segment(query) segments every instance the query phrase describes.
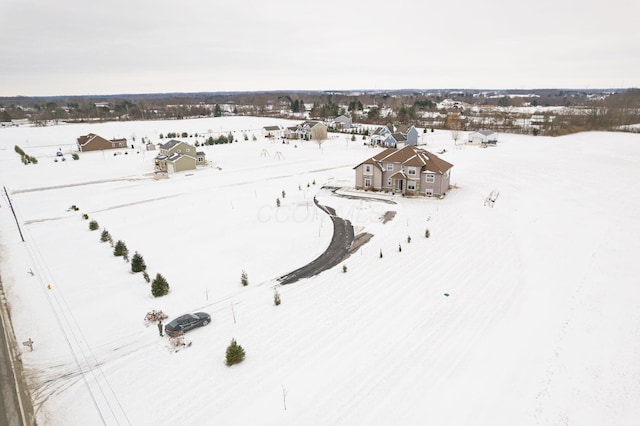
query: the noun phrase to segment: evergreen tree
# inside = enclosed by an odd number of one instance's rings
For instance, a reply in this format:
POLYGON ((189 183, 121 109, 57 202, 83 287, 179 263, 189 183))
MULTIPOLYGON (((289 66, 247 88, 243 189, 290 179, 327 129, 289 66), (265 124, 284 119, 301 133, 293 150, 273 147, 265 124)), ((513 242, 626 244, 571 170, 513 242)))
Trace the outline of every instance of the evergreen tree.
POLYGON ((248 284, 248 277, 247 273, 243 270, 241 274, 241 283, 243 286, 247 286, 248 284))
POLYGON ((281 304, 281 298, 279 292, 276 290, 275 289, 274 296, 274 304, 277 306, 281 304))
POLYGON ((168 294, 169 290, 169 285, 165 278, 158 272, 156 276, 152 282, 151 289, 152 295, 155 297, 160 297, 168 294))
POLYGON ((144 260, 142 256, 137 252, 136 251, 133 257, 132 256, 131 264, 131 268, 132 272, 136 273, 138 272, 142 272, 146 270, 146 265, 144 260))
POLYGON ((89 229, 93 231, 93 230, 97 230, 99 227, 98 222, 94 220, 91 220, 89 224, 89 229))
POLYGON ((242 346, 238 345, 235 339, 232 339, 230 344, 226 350, 226 365, 229 366, 242 362, 244 359, 246 354, 242 346))
POLYGON ((430 237, 430 233, 429 229, 426 229, 425 232, 425 238, 429 238, 430 237))
POLYGON ((104 229, 101 234, 100 241, 103 242, 111 241, 111 236, 109 232, 105 229, 104 229))
POLYGON ((128 254, 128 250, 125 243, 121 240, 118 240, 114 248, 114 253, 113 251, 114 256, 124 256, 128 254))

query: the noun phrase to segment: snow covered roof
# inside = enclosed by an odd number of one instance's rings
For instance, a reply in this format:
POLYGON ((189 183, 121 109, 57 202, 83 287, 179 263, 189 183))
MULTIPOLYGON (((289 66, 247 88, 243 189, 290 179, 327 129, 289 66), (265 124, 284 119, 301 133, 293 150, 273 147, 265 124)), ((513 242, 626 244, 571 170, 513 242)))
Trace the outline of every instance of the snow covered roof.
POLYGON ((408 145, 400 149, 392 148, 388 148, 383 151, 359 164, 356 168, 363 164, 369 164, 378 163, 376 164, 388 163, 403 164, 401 165, 424 168, 442 174, 454 166, 430 152, 412 145, 408 145))

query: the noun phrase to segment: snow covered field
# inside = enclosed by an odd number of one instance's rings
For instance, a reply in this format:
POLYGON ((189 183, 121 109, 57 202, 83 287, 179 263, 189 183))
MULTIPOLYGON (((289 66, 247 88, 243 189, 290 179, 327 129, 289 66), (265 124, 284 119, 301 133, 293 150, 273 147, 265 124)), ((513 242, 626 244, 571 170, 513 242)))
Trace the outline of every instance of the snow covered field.
POLYGON ((159 122, 135 122, 0 129, 0 184, 7 187, 26 241, 22 243, 6 197, 0 198, 0 268, 18 342, 33 338, 35 350, 21 354, 41 425, 93 424, 420 425, 636 424, 640 418, 640 261, 639 196, 635 193, 640 175, 640 134, 588 133, 556 138, 501 135, 497 148, 455 148, 448 132, 427 133, 427 148, 453 164, 451 180, 455 186, 443 200, 381 197, 389 202, 334 196, 321 185, 352 187, 355 165, 379 151, 335 134, 319 148, 314 142, 283 144, 262 140, 259 129, 264 125, 287 124, 282 120, 237 117, 159 122), (159 142, 157 134, 169 132, 255 134, 259 140, 204 147, 210 166, 155 182, 151 176, 154 153, 139 150, 140 137, 159 142), (305 281, 278 288, 283 304, 273 306, 275 279, 314 259, 328 245, 332 232, 330 219, 313 205, 314 196, 352 222, 356 232, 371 232, 375 236, 347 260, 348 273, 337 267, 305 281), (145 313, 160 308, 172 318, 187 312, 204 311, 212 314, 213 324, 185 335, 192 345, 175 353, 154 326, 145 327, 145 313), (162 272, 172 288, 167 297, 152 298, 149 285, 99 239, 101 231, 90 231, 84 213, 145 258, 150 276, 162 272), (83 153, 78 161, 71 160, 76 138, 91 131, 107 138, 136 136, 136 148, 125 154, 83 153), (231 367, 224 365, 225 349, 233 337, 247 351, 246 361, 231 367), (38 165, 22 165, 13 145, 38 158, 38 165), (500 192, 493 208, 483 205, 492 189, 500 192), (241 270, 248 271, 249 287, 240 286, 241 270), (386 224, 380 219, 389 210, 397 214, 386 224), (53 162, 59 147, 67 161, 53 162))

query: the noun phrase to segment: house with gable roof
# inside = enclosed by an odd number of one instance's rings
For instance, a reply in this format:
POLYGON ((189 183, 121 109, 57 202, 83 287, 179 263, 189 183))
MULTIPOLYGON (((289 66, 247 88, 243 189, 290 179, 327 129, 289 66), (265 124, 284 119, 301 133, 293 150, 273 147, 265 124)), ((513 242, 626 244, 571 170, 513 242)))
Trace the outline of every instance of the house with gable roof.
POLYGON ((444 196, 450 185, 450 172, 453 165, 426 150, 411 145, 407 145, 400 149, 388 148, 354 167, 355 173, 355 188, 359 189, 400 193, 404 195, 444 196))
POLYGON ((377 128, 371 135, 370 140, 371 145, 382 145, 388 137, 392 134, 392 130, 387 126, 381 126, 377 128))
POLYGON ((204 151, 197 151, 195 147, 184 142, 176 140, 170 140, 160 146, 160 151, 154 160, 156 169, 163 172, 173 173, 188 170, 194 170, 197 166, 206 164, 206 157, 204 151))
POLYGON ((264 137, 269 138, 281 138, 282 136, 282 130, 280 126, 264 126, 262 130, 262 133, 264 137))
POLYGON ((402 130, 393 132, 388 126, 381 126, 375 130, 370 139, 372 145, 377 145, 389 148, 401 148, 405 145, 410 145, 417 146, 419 142, 419 133, 413 125, 404 132, 402 130))
POLYGON ((298 138, 305 140, 323 140, 327 139, 327 127, 324 123, 317 121, 306 121, 298 125, 298 138))
POLYGON ((313 140, 323 140, 327 139, 328 129, 324 123, 317 121, 305 121, 294 127, 288 127, 284 129, 284 137, 288 139, 313 140))
POLYGON ((127 148, 127 140, 124 138, 108 140, 98 135, 93 133, 88 134, 77 138, 77 143, 79 151, 82 152, 110 149, 127 148))

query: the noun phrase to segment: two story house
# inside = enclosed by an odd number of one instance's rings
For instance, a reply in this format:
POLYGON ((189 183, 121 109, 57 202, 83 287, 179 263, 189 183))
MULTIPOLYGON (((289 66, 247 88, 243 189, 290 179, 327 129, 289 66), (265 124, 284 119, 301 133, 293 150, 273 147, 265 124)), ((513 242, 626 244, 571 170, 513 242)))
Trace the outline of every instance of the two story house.
POLYGON ((194 170, 197 166, 206 164, 205 152, 200 151, 196 151, 196 148, 184 142, 176 140, 170 140, 160 146, 160 153, 154 158, 156 170, 171 173, 189 170, 194 170))
POLYGON ((323 140, 327 139, 328 128, 324 123, 317 121, 306 121, 294 127, 287 127, 284 132, 284 137, 288 139, 313 140, 323 140))
POLYGON ((372 145, 377 145, 389 148, 400 148, 406 145, 418 146, 420 140, 419 133, 413 125, 405 132, 399 131, 394 133, 388 126, 381 126, 374 131, 370 139, 372 145))
POLYGON ((389 148, 364 161, 355 167, 355 188, 359 189, 400 193, 404 195, 444 196, 450 185, 450 172, 453 165, 430 152, 412 145, 408 145, 400 149, 389 148))

